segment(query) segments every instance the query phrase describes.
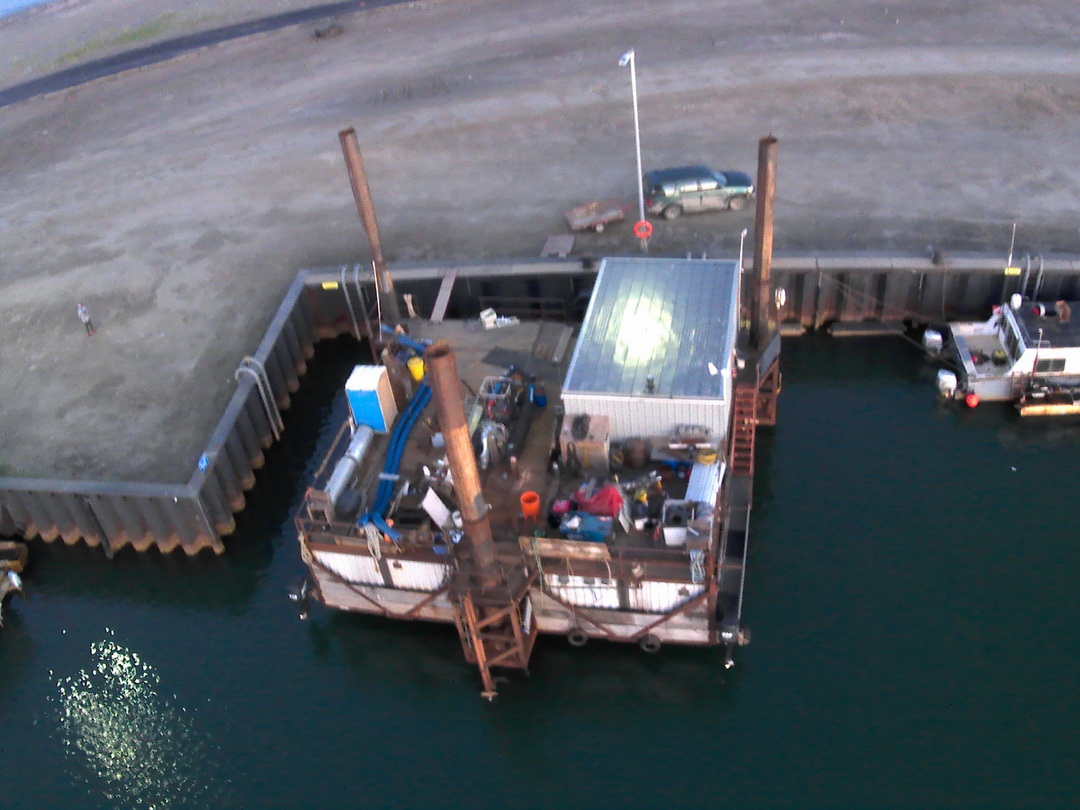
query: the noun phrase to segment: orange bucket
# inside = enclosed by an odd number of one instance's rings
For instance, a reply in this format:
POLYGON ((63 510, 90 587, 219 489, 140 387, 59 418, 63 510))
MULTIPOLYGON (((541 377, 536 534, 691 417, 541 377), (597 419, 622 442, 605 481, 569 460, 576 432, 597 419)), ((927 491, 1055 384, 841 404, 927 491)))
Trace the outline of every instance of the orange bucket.
POLYGON ((540 517, 540 496, 535 491, 526 491, 521 494, 520 499, 522 514, 526 520, 538 521, 540 517))

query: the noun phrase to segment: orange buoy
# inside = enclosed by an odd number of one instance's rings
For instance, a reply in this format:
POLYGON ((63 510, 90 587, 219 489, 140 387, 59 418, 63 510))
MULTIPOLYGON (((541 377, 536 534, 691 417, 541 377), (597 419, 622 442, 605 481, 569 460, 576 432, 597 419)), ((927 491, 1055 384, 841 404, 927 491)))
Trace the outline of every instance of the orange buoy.
POLYGON ((965 397, 965 403, 967 407, 973 409, 977 407, 980 403, 980 398, 977 393, 973 392, 969 392, 965 397))
POLYGON ((538 521, 540 516, 540 497, 535 491, 526 491, 521 494, 520 499, 522 514, 526 520, 538 521))

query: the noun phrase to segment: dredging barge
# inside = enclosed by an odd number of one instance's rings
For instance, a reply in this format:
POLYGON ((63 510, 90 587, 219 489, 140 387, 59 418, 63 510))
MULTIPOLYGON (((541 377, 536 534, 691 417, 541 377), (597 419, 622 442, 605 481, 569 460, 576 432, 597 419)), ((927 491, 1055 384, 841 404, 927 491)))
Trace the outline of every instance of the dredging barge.
POLYGON ((560 634, 577 646, 592 638, 635 643, 652 652, 664 644, 725 645, 729 667, 734 647, 749 640, 741 618, 756 425, 774 423, 780 342, 774 326, 768 340, 757 340, 740 311, 741 272, 735 260, 603 259, 581 329, 555 322, 446 321, 408 320, 381 353, 382 365, 358 366, 347 385, 351 411, 306 495, 296 523, 315 598, 330 608, 456 625, 467 660, 478 665, 487 697, 495 696, 492 667, 526 669, 538 633, 560 634))

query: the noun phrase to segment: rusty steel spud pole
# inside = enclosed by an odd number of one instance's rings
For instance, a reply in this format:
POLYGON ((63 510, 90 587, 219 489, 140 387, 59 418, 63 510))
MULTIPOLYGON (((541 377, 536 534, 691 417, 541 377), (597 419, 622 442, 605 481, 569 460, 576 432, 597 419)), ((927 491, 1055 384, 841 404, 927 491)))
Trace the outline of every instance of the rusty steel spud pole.
POLYGON ((423 355, 430 384, 433 391, 436 411, 443 436, 465 532, 473 553, 473 559, 483 577, 492 582, 497 578, 495 562, 495 547, 484 501, 475 457, 465 415, 455 356, 446 343, 437 343, 427 348, 423 355))
POLYGON ((771 268, 773 241, 773 213, 776 182, 775 178, 778 141, 771 134, 759 140, 756 213, 754 243, 755 297, 752 312, 751 333, 755 348, 763 349, 770 336, 778 328, 775 302, 771 287, 771 268))
POLYGON ((371 249, 377 288, 383 320, 391 325, 400 324, 401 317, 391 275, 383 255, 376 217, 364 166, 355 129, 350 127, 338 133, 354 197, 362 224, 371 249))

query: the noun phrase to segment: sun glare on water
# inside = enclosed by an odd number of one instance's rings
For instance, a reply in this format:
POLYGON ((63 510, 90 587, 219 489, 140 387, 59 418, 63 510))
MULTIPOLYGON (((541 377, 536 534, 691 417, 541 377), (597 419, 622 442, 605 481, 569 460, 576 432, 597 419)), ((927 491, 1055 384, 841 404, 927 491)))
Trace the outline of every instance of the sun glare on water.
POLYGON ((72 676, 57 680, 57 717, 66 754, 84 769, 88 789, 101 791, 116 806, 158 809, 220 805, 225 798, 218 757, 207 736, 196 731, 191 714, 160 693, 161 682, 156 670, 136 653, 108 638, 91 645, 91 665, 72 676))

